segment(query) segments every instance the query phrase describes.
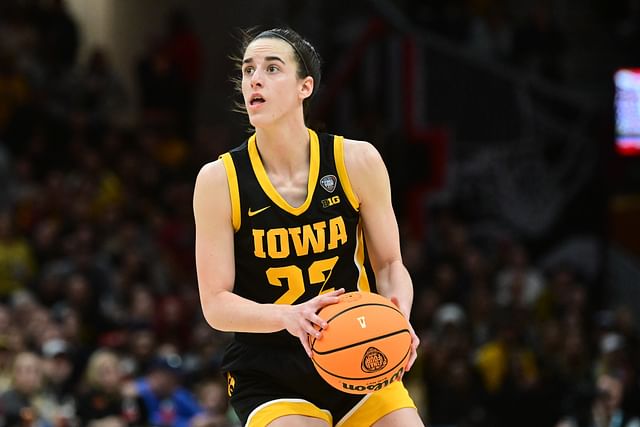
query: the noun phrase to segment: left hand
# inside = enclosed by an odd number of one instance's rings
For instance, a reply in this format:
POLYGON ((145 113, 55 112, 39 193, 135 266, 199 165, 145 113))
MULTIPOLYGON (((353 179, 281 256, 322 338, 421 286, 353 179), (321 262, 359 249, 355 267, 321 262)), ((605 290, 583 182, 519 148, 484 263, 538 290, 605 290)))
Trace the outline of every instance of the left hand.
MULTIPOLYGON (((403 313, 407 319, 410 334, 411 338, 411 353, 408 360, 405 371, 406 372, 410 371, 410 370, 417 358, 417 348, 419 347, 420 341, 413 328, 409 321, 409 317, 407 313, 403 313)), ((400 310, 399 300, 395 297, 391 297, 390 299, 400 310)))

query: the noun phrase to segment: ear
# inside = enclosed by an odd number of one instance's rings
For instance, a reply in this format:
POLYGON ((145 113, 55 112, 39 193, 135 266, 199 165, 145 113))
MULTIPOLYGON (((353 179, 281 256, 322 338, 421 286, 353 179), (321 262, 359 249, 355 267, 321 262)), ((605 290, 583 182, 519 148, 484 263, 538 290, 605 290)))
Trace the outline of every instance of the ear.
POLYGON ((314 82, 313 77, 310 76, 306 76, 301 82, 299 89, 299 96, 301 100, 303 100, 311 96, 313 92, 314 88, 314 82))

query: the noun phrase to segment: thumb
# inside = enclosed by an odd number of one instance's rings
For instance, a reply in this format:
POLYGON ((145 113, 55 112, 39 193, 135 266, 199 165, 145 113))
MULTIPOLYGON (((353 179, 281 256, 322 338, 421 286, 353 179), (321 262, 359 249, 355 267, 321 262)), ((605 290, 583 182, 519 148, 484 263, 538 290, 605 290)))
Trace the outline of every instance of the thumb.
POLYGON ((388 297, 391 301, 406 318, 409 319, 409 318, 410 312, 409 314, 408 310, 406 311, 400 306, 399 299, 395 296, 388 297))
POLYGON ((397 297, 396 296, 392 296, 389 298, 394 305, 399 308, 400 308, 399 305, 399 301, 397 297))

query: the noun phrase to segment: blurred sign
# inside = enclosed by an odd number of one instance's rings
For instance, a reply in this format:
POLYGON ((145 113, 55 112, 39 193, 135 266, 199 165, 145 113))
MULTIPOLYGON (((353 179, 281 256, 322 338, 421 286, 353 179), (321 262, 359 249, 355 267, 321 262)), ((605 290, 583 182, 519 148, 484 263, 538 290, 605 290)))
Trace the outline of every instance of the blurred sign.
POLYGON ((629 156, 636 155, 640 155, 640 68, 623 68, 616 71, 614 76, 615 88, 615 98, 614 102, 615 112, 616 140, 616 149, 618 153, 629 156))

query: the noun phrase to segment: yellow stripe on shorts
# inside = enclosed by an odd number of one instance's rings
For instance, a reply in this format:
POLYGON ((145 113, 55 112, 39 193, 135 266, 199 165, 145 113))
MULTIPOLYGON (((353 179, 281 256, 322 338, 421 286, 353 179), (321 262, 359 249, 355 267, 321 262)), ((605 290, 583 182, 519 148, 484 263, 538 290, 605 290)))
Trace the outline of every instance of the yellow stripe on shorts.
POLYGON ((403 384, 399 380, 382 389, 367 396, 360 402, 335 425, 335 427, 359 427, 370 426, 384 416, 396 410, 404 408, 416 408, 415 404, 403 384))
POLYGON ((323 410, 309 402, 301 399, 279 399, 264 403, 252 411, 247 420, 246 427, 264 427, 276 419, 286 415, 299 415, 321 419, 327 422, 329 426, 332 426, 332 417, 329 411, 323 410))

